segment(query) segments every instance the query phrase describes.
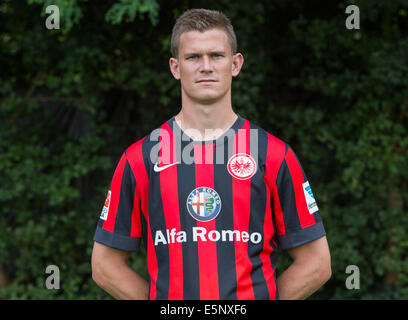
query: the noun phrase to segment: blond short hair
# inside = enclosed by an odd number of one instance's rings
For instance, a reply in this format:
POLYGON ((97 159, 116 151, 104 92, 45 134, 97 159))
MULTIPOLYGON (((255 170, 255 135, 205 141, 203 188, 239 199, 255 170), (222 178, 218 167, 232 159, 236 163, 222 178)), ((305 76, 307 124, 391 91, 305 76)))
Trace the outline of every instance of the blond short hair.
POLYGON ((205 9, 191 9, 184 12, 177 20, 173 28, 171 39, 171 52, 174 58, 178 58, 178 52, 181 34, 185 32, 194 31, 204 32, 216 28, 222 29, 226 33, 231 49, 232 54, 237 53, 237 39, 232 25, 229 19, 222 13, 218 11, 205 9))

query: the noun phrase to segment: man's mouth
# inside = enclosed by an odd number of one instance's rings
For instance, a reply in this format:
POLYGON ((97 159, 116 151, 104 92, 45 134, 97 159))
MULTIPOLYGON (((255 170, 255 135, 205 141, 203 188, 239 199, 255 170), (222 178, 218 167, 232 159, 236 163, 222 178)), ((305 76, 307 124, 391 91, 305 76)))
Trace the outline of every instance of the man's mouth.
POLYGON ((207 83, 216 82, 216 80, 212 79, 200 79, 202 80, 198 80, 197 83, 207 83))

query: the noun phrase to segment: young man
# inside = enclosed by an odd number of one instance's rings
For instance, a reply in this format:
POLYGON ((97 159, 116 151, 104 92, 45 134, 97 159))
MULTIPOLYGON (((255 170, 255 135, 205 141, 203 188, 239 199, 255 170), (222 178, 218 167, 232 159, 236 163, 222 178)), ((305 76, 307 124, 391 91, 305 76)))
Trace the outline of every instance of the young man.
POLYGON ((222 13, 201 9, 194 9, 186 12, 177 20, 172 33, 172 57, 169 62, 172 75, 181 82, 182 102, 181 111, 159 128, 126 149, 115 171, 105 204, 97 227, 92 257, 92 275, 97 284, 117 299, 303 299, 311 295, 329 279, 331 274, 330 255, 321 218, 309 184, 303 170, 290 146, 235 113, 231 104, 231 82, 240 72, 244 58, 237 50, 235 34, 229 21, 222 13), (131 252, 138 251, 142 237, 147 251, 148 283, 125 263, 131 252), (275 269, 279 249, 288 251, 294 262, 277 279, 275 269))

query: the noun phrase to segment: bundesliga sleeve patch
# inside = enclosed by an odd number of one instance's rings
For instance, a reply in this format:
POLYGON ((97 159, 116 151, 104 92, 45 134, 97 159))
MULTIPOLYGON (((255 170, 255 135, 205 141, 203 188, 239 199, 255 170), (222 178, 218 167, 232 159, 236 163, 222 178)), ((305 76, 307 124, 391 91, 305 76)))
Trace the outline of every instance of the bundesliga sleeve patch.
POLYGON ((100 219, 105 220, 107 220, 108 214, 110 203, 111 195, 111 191, 109 190, 107 194, 106 200, 105 201, 104 206, 101 213, 100 219))
POLYGON ((310 214, 312 214, 317 211, 319 210, 312 191, 308 181, 306 181, 306 182, 302 184, 305 197, 308 209, 310 214))

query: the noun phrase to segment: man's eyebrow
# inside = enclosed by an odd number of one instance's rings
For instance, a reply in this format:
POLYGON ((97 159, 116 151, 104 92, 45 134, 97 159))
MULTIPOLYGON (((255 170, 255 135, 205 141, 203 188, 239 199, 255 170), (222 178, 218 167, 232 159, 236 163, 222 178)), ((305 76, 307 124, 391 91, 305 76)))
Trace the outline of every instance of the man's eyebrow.
POLYGON ((190 52, 183 55, 185 57, 196 55, 203 55, 200 53, 190 52))
POLYGON ((216 54, 225 55, 226 54, 225 51, 211 51, 210 54, 216 54))
MULTIPOLYGON (((192 52, 188 52, 190 53, 186 53, 182 56, 186 57, 195 55, 200 56, 204 55, 202 54, 204 53, 192 52)), ((217 54, 224 55, 226 54, 225 51, 219 50, 221 51, 217 50, 213 50, 215 51, 211 51, 207 54, 213 55, 211 54, 217 54)))

